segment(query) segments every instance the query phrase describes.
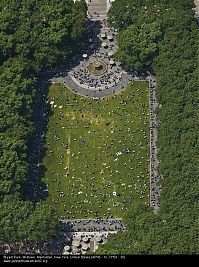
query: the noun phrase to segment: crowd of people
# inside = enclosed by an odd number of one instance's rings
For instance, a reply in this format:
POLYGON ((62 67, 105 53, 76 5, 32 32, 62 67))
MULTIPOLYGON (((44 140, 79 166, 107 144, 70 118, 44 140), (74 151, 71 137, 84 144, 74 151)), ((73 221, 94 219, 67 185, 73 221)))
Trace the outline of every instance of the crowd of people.
POLYGON ((128 206, 133 205, 136 191, 137 198, 141 199, 145 197, 148 189, 147 176, 148 171, 146 159, 150 157, 145 148, 149 146, 147 136, 147 130, 149 119, 147 114, 146 97, 146 93, 139 88, 131 89, 123 91, 124 97, 122 94, 100 102, 87 99, 72 94, 63 89, 60 91, 63 96, 58 95, 49 99, 53 112, 53 119, 55 123, 51 126, 49 123, 46 161, 48 165, 48 171, 47 175, 51 190, 49 190, 50 196, 54 204, 58 206, 64 213, 63 218, 78 218, 94 216, 111 216, 114 210, 120 209, 124 211, 128 210, 128 206), (52 195, 52 187, 57 189, 52 195), (114 98, 114 105, 111 104, 114 98))
POLYGON ((73 68, 70 72, 70 76, 76 84, 86 89, 95 90, 102 90, 107 89, 114 86, 122 79, 124 72, 121 67, 120 63, 113 61, 112 56, 117 49, 116 38, 115 39, 116 33, 113 29, 108 27, 106 20, 101 20, 101 28, 97 37, 96 35, 96 31, 90 30, 89 38, 90 46, 94 46, 96 41, 97 43, 100 38, 101 45, 95 50, 91 56, 84 54, 87 58, 82 59, 81 63, 73 68), (102 62, 106 67, 106 69, 102 75, 96 75, 89 70, 89 65, 94 62, 102 62))

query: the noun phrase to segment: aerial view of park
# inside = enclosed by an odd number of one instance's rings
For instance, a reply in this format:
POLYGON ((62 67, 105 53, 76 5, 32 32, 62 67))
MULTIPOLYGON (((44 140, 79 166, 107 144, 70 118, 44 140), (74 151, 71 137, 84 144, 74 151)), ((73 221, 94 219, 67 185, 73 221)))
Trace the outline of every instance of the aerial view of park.
POLYGON ((44 177, 45 181, 48 185, 50 205, 54 206, 64 218, 94 218, 97 216, 106 217, 111 215, 120 219, 127 210, 129 206, 133 206, 140 202, 148 204, 149 194, 149 119, 148 83, 137 81, 128 85, 124 92, 119 93, 113 97, 110 96, 100 100, 94 100, 91 98, 86 98, 73 94, 62 85, 50 85, 48 99, 52 111, 49 119, 48 130, 46 140, 46 155, 43 162, 46 170, 44 177))
POLYGON ((29 0, 5 0, 0 2, 0 75, 1 113, 0 122, 1 130, 0 141, 1 145, 0 186, 0 254, 3 263, 24 262, 38 262, 63 261, 77 257, 79 259, 126 259, 133 255, 199 255, 198 228, 198 169, 198 104, 199 100, 198 47, 199 0, 49 0, 45 1, 29 0))

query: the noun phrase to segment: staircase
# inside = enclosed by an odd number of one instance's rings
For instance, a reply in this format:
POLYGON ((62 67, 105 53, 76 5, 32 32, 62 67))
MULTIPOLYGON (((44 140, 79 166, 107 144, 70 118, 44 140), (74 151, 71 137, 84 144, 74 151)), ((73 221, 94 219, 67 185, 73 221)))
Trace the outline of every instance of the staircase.
POLYGON ((88 5, 88 15, 89 19, 94 20, 102 20, 107 18, 107 0, 89 0, 87 1, 88 5))

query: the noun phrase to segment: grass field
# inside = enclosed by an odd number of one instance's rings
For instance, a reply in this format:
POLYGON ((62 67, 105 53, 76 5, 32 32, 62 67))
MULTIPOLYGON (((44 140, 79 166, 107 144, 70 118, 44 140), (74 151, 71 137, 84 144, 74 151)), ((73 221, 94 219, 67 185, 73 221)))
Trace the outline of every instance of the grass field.
POLYGON ((98 100, 82 97, 70 92, 67 88, 60 84, 50 85, 48 99, 51 106, 52 114, 49 118, 48 129, 46 136, 46 147, 47 151, 42 163, 46 169, 43 179, 48 186, 48 196, 47 200, 51 205, 55 206, 62 218, 78 218, 113 217, 122 218, 125 212, 127 212, 140 202, 148 204, 149 200, 149 117, 148 94, 148 82, 137 81, 128 85, 125 91, 117 95, 98 100))

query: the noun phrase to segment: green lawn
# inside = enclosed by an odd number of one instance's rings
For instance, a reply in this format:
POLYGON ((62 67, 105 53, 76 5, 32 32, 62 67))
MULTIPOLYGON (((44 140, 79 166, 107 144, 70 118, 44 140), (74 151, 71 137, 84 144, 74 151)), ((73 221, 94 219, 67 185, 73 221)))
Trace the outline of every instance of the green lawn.
POLYGON ((143 82, 138 81, 128 85, 125 91, 115 96, 97 100, 76 95, 60 84, 50 85, 48 98, 49 103, 54 100, 54 104, 51 103, 52 114, 49 119, 48 130, 46 136, 46 154, 41 165, 44 165, 46 169, 43 179, 48 185, 49 193, 47 200, 51 205, 55 206, 62 218, 90 218, 111 216, 121 218, 127 212, 140 202, 148 204, 149 200, 149 116, 148 93, 148 82, 143 82))

